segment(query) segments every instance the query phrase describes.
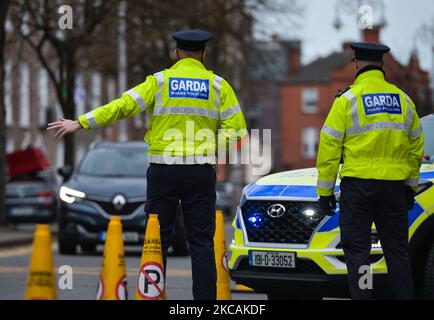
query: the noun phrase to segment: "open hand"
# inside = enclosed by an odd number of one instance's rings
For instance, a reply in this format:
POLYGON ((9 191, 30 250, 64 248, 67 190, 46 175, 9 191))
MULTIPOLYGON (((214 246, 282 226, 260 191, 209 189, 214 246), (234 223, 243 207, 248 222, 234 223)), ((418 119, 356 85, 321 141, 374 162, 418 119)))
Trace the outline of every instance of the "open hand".
POLYGON ((59 117, 59 121, 54 122, 48 124, 47 130, 55 130, 56 132, 54 136, 54 138, 61 140, 66 134, 71 134, 76 132, 82 128, 80 124, 77 120, 71 120, 60 118, 59 117))

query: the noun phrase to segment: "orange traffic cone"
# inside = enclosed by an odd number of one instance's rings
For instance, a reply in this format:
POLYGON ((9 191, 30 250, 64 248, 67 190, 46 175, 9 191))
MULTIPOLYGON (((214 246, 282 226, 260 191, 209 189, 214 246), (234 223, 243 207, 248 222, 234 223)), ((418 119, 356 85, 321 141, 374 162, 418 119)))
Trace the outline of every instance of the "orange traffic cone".
POLYGON ((216 229, 214 239, 214 245, 215 255, 217 274, 217 300, 230 300, 231 298, 230 280, 228 271, 228 267, 226 245, 223 214, 221 210, 217 210, 216 215, 216 229))
POLYGON ((150 214, 148 218, 142 255, 135 297, 136 300, 166 300, 165 287, 165 276, 163 268, 163 263, 161 242, 159 221, 157 214, 150 214))
POLYGON ((50 225, 41 225, 36 225, 33 243, 33 248, 30 261, 29 271, 24 299, 29 300, 56 300, 56 279, 54 271, 54 264, 51 243, 50 225))
POLYGON ((99 279, 97 293, 97 300, 127 300, 127 284, 125 260, 124 247, 122 235, 122 226, 120 216, 111 216, 107 231, 103 259, 99 279))

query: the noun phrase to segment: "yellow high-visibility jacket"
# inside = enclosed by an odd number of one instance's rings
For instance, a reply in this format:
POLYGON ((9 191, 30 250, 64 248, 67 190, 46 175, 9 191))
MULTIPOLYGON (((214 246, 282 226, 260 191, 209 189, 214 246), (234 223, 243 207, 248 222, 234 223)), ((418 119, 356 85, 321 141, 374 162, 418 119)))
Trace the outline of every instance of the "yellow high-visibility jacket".
POLYGON ((405 184, 417 190, 420 166, 422 162, 424 138, 419 118, 414 104, 407 94, 394 85, 387 82, 381 69, 371 68, 358 75, 353 85, 346 91, 336 98, 323 127, 321 133, 317 161, 318 176, 317 187, 317 193, 321 196, 333 195, 336 180, 339 170, 341 158, 343 158, 343 164, 340 171, 340 177, 354 177, 364 179, 395 180, 405 180, 405 184))
POLYGON ((208 163, 215 164, 217 147, 221 141, 232 143, 247 133, 245 120, 233 89, 225 79, 206 69, 200 61, 192 58, 186 58, 179 61, 170 68, 147 77, 146 81, 126 92, 119 98, 79 117, 80 124, 86 129, 90 129, 107 125, 117 120, 128 118, 145 111, 148 116, 148 131, 145 138, 149 145, 148 154, 150 163, 181 164, 208 163), (217 133, 221 134, 217 140, 217 133))

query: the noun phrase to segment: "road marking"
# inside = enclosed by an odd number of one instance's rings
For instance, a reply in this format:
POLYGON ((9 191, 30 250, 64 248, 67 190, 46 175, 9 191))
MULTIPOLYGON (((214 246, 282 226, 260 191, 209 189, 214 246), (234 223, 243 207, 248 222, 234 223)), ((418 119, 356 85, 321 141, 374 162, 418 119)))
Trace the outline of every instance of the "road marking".
POLYGON ((21 247, 10 249, 1 250, 0 253, 0 258, 6 258, 10 257, 21 256, 30 254, 32 250, 32 246, 28 246, 24 247, 21 247))
MULTIPOLYGON (((32 250, 32 245, 28 245, 30 246, 17 247, 8 249, 0 250, 0 258, 7 258, 11 257, 22 256, 31 254, 32 250)), ((58 247, 57 243, 52 243, 52 248, 53 252, 57 251, 58 247)))

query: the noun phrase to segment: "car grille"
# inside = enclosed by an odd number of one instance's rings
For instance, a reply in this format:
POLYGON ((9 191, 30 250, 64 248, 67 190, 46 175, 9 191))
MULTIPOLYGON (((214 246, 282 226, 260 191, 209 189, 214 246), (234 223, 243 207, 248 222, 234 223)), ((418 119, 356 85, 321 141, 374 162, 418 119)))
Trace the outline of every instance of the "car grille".
POLYGON ((127 202, 121 210, 117 210, 113 204, 112 202, 95 201, 107 214, 112 215, 117 215, 124 216, 132 214, 137 208, 143 204, 142 202, 127 202))
POLYGON ((245 202, 241 207, 243 219, 247 234, 248 242, 287 244, 308 244, 310 238, 315 229, 326 215, 320 214, 317 202, 274 201, 269 201, 251 200, 245 202), (272 218, 267 213, 268 208, 274 204, 280 204, 284 206, 286 210, 284 215, 279 218, 272 218), (311 209, 315 211, 314 215, 310 217, 305 215, 304 210, 311 209), (252 223, 252 218, 255 221, 260 221, 257 223, 252 223))
POLYGON ((309 274, 324 275, 325 273, 314 261, 305 259, 298 259, 296 263, 296 268, 290 269, 292 268, 286 268, 264 267, 250 266, 246 257, 240 261, 239 267, 238 265, 237 270, 242 271, 256 271, 263 272, 295 274, 309 274))

